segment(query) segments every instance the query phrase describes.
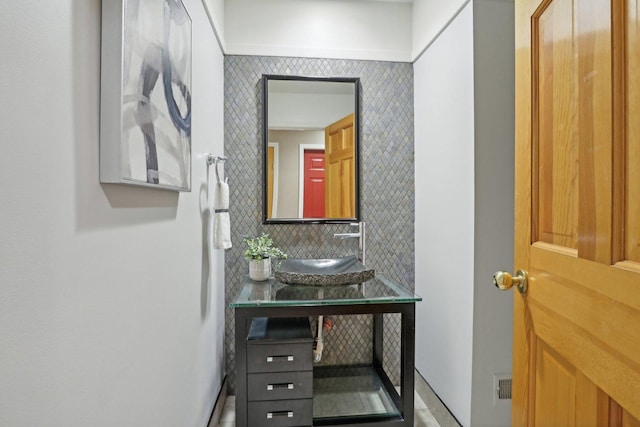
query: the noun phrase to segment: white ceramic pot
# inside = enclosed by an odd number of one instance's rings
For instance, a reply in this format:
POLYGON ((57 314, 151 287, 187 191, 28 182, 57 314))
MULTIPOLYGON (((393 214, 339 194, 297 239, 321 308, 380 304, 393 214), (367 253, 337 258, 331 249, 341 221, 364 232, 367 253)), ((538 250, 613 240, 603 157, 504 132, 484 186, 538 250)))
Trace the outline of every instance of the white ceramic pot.
POLYGON ((261 260, 249 260, 249 275, 252 280, 257 281, 262 281, 266 280, 270 277, 271 273, 271 258, 266 258, 261 260))

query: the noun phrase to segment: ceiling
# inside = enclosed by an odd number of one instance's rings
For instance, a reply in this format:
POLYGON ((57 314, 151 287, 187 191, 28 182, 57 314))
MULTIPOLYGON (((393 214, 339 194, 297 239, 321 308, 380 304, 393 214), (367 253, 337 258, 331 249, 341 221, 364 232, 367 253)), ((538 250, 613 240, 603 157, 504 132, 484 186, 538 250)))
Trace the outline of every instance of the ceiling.
MULTIPOLYGON (((396 3, 414 3, 414 0, 348 0, 350 1, 368 3, 377 2, 396 3)), ((337 1, 345 1, 343 0, 334 0, 337 1)))

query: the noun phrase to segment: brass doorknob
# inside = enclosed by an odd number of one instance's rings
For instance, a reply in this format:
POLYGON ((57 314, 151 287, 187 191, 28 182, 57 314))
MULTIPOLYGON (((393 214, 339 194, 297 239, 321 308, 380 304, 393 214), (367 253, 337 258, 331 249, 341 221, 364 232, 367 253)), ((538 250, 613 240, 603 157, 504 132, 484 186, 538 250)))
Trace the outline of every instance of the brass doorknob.
POLYGON ((522 270, 518 270, 515 277, 509 273, 501 271, 495 273, 493 277, 493 282, 495 286, 502 290, 507 290, 511 288, 515 285, 520 293, 526 293, 528 284, 528 276, 526 272, 522 270))

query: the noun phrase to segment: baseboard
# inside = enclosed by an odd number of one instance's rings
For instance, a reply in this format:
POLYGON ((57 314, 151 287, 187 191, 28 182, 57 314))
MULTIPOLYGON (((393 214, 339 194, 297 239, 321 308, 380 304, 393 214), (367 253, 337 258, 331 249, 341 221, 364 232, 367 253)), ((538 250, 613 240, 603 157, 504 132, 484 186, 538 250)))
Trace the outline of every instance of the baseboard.
POLYGON ((415 370, 415 389, 417 393, 429 409, 430 411, 441 427, 460 427, 461 425, 444 403, 440 399, 427 382, 417 370, 415 370))
POLYGON ((225 404, 227 397, 227 390, 228 392, 227 383, 227 376, 225 376, 220 390, 218 395, 207 427, 217 427, 219 423, 225 404))

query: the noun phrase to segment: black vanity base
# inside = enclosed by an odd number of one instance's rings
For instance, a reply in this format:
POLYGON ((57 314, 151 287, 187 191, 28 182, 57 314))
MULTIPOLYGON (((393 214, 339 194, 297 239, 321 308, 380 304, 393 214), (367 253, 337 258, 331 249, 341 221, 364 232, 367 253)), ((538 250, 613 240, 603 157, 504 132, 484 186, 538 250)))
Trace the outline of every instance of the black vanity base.
MULTIPOLYGON (((380 303, 323 305, 319 306, 271 306, 235 307, 236 383, 236 427, 242 427, 267 425, 288 426, 324 425, 339 426, 384 427, 389 426, 412 427, 414 420, 414 363, 415 339, 415 302, 401 302, 392 301, 380 303), (312 398, 308 400, 307 395, 297 393, 299 408, 293 411, 286 408, 281 411, 272 405, 271 418, 257 411, 255 401, 250 401, 248 396, 254 393, 249 387, 249 383, 253 384, 256 369, 265 372, 262 368, 256 368, 255 351, 263 346, 250 339, 249 332, 254 318, 304 318, 321 315, 349 315, 354 314, 373 314, 373 345, 372 364, 363 366, 332 366, 311 368, 313 375, 312 398), (398 393, 382 368, 383 342, 383 317, 384 313, 399 313, 401 317, 401 383, 398 393), (312 411, 312 422, 296 418, 298 414, 306 416, 312 411)), ((283 356, 277 363, 304 363, 285 374, 294 376, 302 388, 302 376, 309 374, 307 361, 293 354, 297 344, 312 346, 312 338, 293 337, 300 342, 275 343, 273 356, 283 356), (290 356, 294 359, 289 362, 284 362, 290 356)), ((310 359, 313 353, 308 346, 304 351, 310 359)), ((260 353, 257 357, 266 361, 269 355, 260 353)), ((278 381, 273 384, 288 384, 293 381, 278 381)), ((276 372, 285 372, 287 369, 277 368, 276 372)))

